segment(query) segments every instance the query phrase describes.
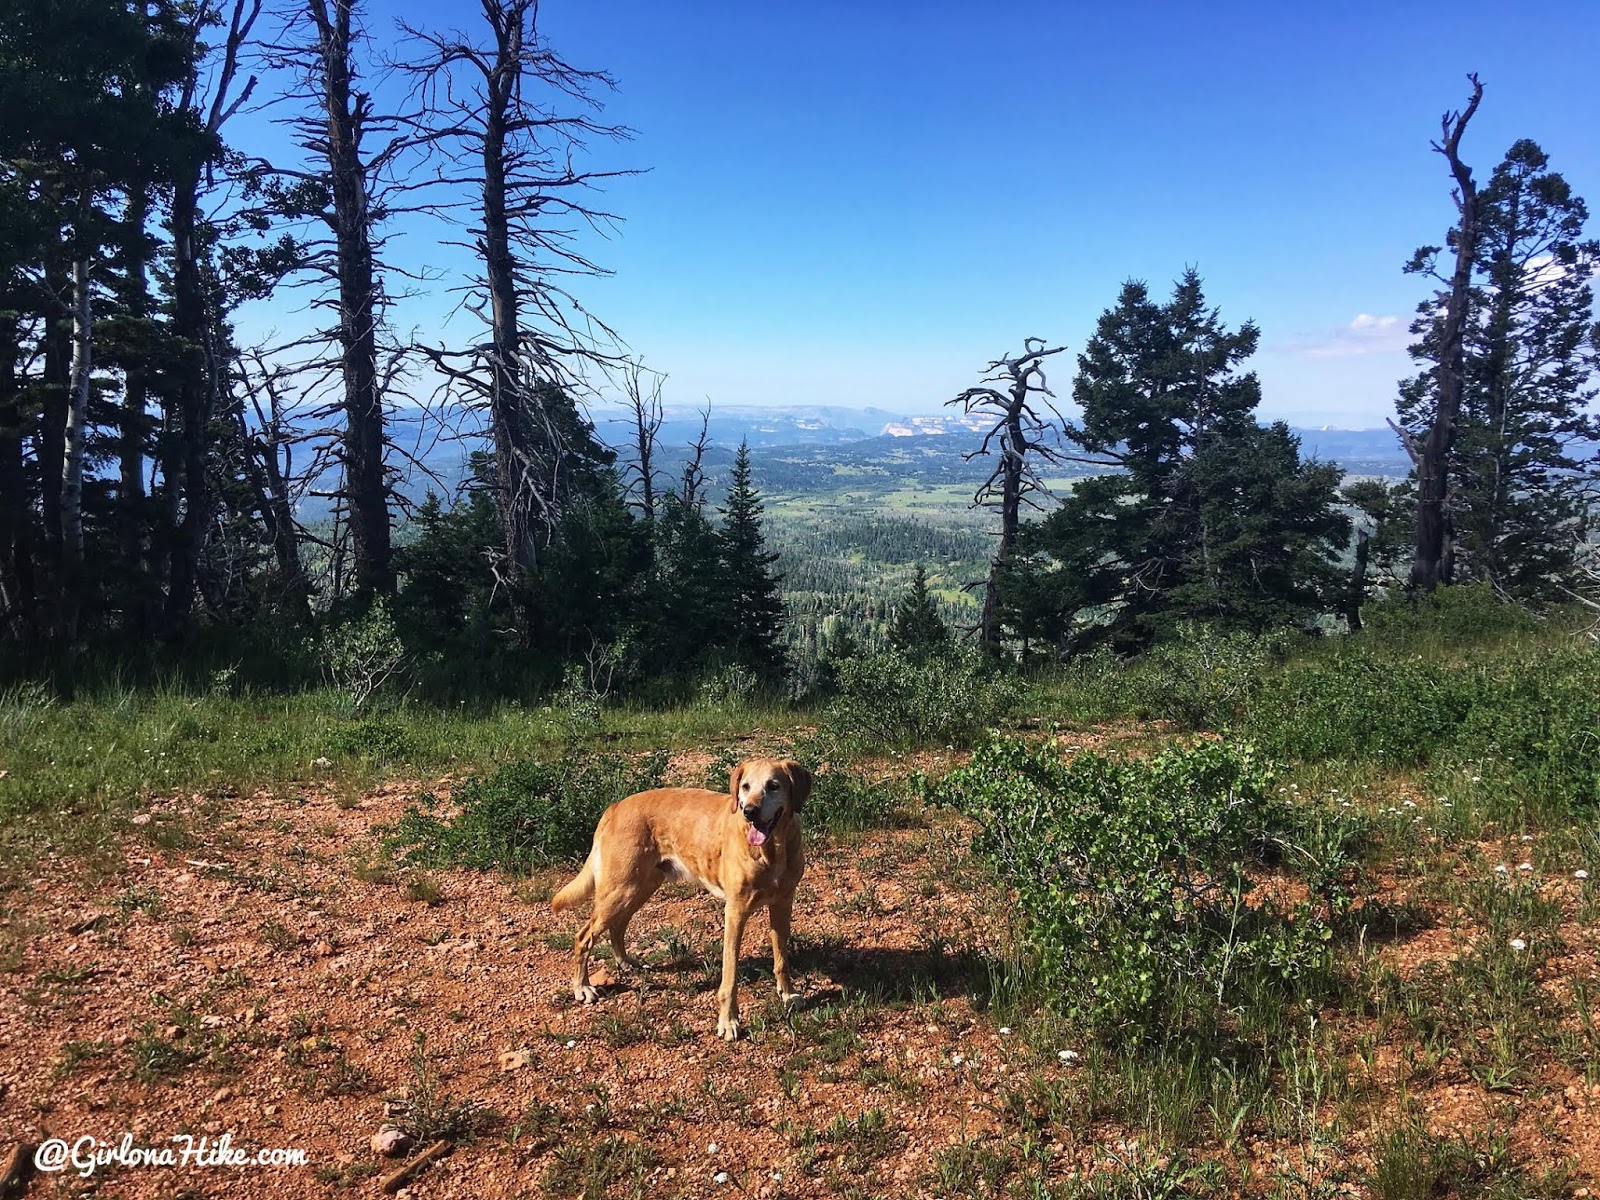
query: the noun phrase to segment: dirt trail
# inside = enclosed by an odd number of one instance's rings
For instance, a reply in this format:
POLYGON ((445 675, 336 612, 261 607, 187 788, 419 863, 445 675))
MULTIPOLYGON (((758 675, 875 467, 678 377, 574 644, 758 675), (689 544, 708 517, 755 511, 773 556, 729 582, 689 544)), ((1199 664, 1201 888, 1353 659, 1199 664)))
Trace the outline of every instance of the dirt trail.
MULTIPOLYGON (((179 850, 132 844, 126 870, 94 886, 44 869, 13 902, 12 923, 29 937, 0 1004, 0 1141, 93 1138, 159 1148, 177 1134, 307 1151, 307 1167, 102 1168, 94 1174, 99 1196, 284 1196, 377 1193, 377 1176, 394 1167, 367 1144, 391 1113, 427 1100, 418 1051, 436 1094, 494 1109, 500 1119, 416 1179, 410 1196, 471 1197, 577 1191, 600 1175, 623 1194, 637 1181, 653 1194, 829 1195, 829 1172, 910 1186, 939 1149, 993 1126, 992 1093, 1014 1057, 962 996, 971 986, 982 941, 980 906, 939 879, 936 860, 957 849, 950 831, 909 830, 816 850, 795 920, 805 1005, 788 1020, 773 996, 763 917, 747 933, 741 999, 752 1036, 730 1047, 713 1038, 721 906, 682 887, 668 887, 634 920, 629 943, 658 968, 643 977, 615 972, 599 1006, 572 1006, 567 988, 573 913, 557 917, 544 902, 556 878, 514 881, 465 870, 433 873, 437 904, 410 898, 404 872, 370 881, 373 827, 396 820, 414 789, 394 786, 342 808, 333 789, 249 797, 179 850), (814 1139, 810 1130, 879 1108, 883 1124, 839 1145, 814 1139)), ((70 1173, 36 1177, 30 1195, 68 1194, 70 1173)), ((146 831, 170 829, 171 810, 156 809, 146 831)))

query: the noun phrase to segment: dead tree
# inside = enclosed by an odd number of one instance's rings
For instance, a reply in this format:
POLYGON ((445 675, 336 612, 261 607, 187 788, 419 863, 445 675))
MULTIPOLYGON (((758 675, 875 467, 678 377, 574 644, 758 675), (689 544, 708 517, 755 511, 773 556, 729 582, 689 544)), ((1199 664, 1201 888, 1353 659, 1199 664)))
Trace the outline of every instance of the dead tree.
MULTIPOLYGON (((205 95, 206 79, 198 52, 177 98, 178 110, 189 116, 200 133, 175 171, 169 218, 173 245, 172 330, 185 350, 165 420, 171 438, 163 459, 172 529, 163 635, 170 639, 183 635, 191 612, 200 557, 212 511, 208 493, 209 425, 229 366, 218 345, 217 297, 208 294, 208 280, 214 277, 201 212, 208 169, 217 158, 222 125, 249 100, 257 79, 251 75, 236 96, 232 94, 243 50, 261 10, 261 0, 235 0, 220 64, 205 95)), ((204 0, 190 12, 189 36, 198 47, 206 28, 221 22, 217 5, 204 0)))
POLYGON ((1447 498, 1448 469, 1454 446, 1465 385, 1465 339, 1473 267, 1479 231, 1479 195, 1470 169, 1460 158, 1458 145, 1482 98, 1483 86, 1473 73, 1471 99, 1463 111, 1446 113, 1441 121, 1443 142, 1433 142, 1433 149, 1447 159, 1455 183, 1454 196, 1459 216, 1454 238, 1455 262, 1443 313, 1439 320, 1434 413, 1430 425, 1421 440, 1406 443, 1416 462, 1417 484, 1416 542, 1410 577, 1411 588, 1425 592, 1450 581, 1451 544, 1447 498))
POLYGON ((1064 423, 1053 405, 1043 366, 1045 358, 1064 351, 1064 345, 1047 349, 1044 339, 1025 338, 1023 352, 991 361, 983 382, 945 403, 961 406, 965 413, 994 418, 978 449, 964 455, 966 461, 998 452, 998 460, 991 474, 975 490, 973 506, 997 509, 1001 518, 1000 541, 983 584, 983 601, 976 633, 984 654, 998 658, 1001 647, 998 583, 1008 564, 1017 539, 1021 506, 1046 487, 1036 471, 1035 461, 1058 462, 1062 457, 1056 432, 1064 423))
POLYGON ((299 552, 304 532, 293 515, 298 497, 293 455, 300 437, 292 427, 284 385, 286 372, 281 365, 270 363, 262 350, 256 349, 239 356, 235 373, 237 384, 231 395, 230 413, 243 449, 242 471, 248 482, 276 561, 285 612, 303 625, 309 625, 311 587, 299 552), (249 400, 250 412, 246 413, 245 400, 249 400))
POLYGON ((565 509, 561 470, 569 457, 564 432, 572 426, 571 414, 549 408, 563 404, 583 379, 586 365, 619 363, 614 332, 587 312, 563 284, 566 277, 607 273, 579 250, 576 237, 583 228, 605 231, 617 224, 613 215, 590 205, 585 198, 604 180, 632 171, 583 172, 573 164, 590 138, 625 139, 629 130, 600 122, 598 92, 615 87, 610 75, 571 66, 539 34, 537 0, 481 0, 486 37, 406 30, 427 47, 427 63, 412 68, 425 120, 417 123, 417 135, 441 151, 455 167, 443 180, 472 196, 452 209, 472 213, 470 248, 480 257, 481 273, 469 288, 465 305, 488 323, 491 340, 467 350, 424 349, 427 355, 469 404, 488 409, 494 455, 494 490, 510 578, 530 570, 565 509))
POLYGON ((358 0, 301 0, 283 41, 269 48, 268 63, 298 77, 288 99, 304 107, 289 123, 309 160, 304 170, 262 163, 261 174, 271 178, 274 214, 288 220, 309 220, 318 231, 303 244, 300 266, 330 289, 315 304, 334 311, 337 324, 327 335, 334 345, 343 425, 338 449, 342 476, 336 508, 347 522, 357 595, 385 594, 394 589, 386 417, 387 382, 394 377, 382 365, 393 349, 385 344, 385 315, 391 298, 385 280, 393 271, 382 261, 382 223, 405 209, 398 199, 411 185, 396 181, 414 161, 418 146, 407 114, 381 112, 361 82, 357 53, 364 41, 358 0))
POLYGON ((629 493, 637 486, 640 513, 646 521, 653 521, 656 513, 655 468, 654 464, 657 437, 664 418, 661 394, 665 378, 661 373, 647 370, 639 360, 626 363, 623 369, 623 384, 632 415, 636 460, 623 466, 623 477, 630 480, 629 493))
POLYGON ((681 478, 681 497, 687 508, 698 512, 704 501, 703 490, 705 477, 703 466, 704 456, 710 445, 709 432, 710 405, 708 400, 705 408, 701 410, 702 421, 700 430, 695 441, 690 444, 690 457, 685 463, 681 478))

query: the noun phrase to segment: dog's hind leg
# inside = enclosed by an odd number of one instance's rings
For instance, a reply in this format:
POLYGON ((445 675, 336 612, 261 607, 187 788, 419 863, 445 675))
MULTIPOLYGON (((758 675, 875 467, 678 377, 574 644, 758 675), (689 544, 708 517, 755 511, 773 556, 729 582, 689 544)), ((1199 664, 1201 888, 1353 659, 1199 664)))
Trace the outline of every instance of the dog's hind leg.
POLYGON ((625 947, 625 937, 628 926, 634 914, 645 904, 660 886, 666 877, 658 870, 652 870, 651 874, 641 883, 627 902, 616 910, 607 927, 610 942, 618 961, 636 970, 647 972, 650 968, 644 962, 631 954, 625 947))
POLYGON ((598 991, 590 981, 588 969, 588 957, 596 936, 603 926, 597 923, 598 910, 580 929, 574 940, 572 986, 575 999, 580 1003, 587 1004, 595 1003, 599 997, 598 991))

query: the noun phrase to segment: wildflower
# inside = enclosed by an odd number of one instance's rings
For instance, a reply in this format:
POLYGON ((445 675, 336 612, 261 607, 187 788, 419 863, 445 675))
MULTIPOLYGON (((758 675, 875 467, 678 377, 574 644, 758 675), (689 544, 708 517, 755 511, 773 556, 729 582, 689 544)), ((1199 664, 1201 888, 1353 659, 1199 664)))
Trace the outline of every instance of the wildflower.
POLYGON ((951 1055, 951 1062, 953 1066, 959 1066, 964 1062, 964 1058, 959 1052, 951 1055))
POLYGON ((1534 868, 1531 862, 1524 861, 1524 862, 1518 864, 1518 872, 1531 872, 1534 868))
POLYGON ((1010 1027, 1003 1026, 998 1028, 998 1033, 1003 1036, 1005 1035, 1009 1035, 1013 1032, 1010 1027))
POLYGON ((1403 802, 1403 806, 1409 809, 1413 809, 1417 807, 1416 801, 1408 799, 1403 802))
POLYGON ((577 1044, 576 1040, 570 1040, 566 1042, 566 1048, 571 1049, 575 1048, 577 1044))
POLYGON ((1494 866, 1494 872, 1497 874, 1508 874, 1509 870, 1508 865, 1501 863, 1494 866))
POLYGON ((1525 950, 1527 946, 1525 939, 1521 938, 1512 938, 1509 942, 1510 947, 1514 950, 1519 952, 1525 950))
POLYGON ((1574 871, 1574 878, 1581 880, 1586 880, 1589 876, 1588 871, 1580 868, 1574 871))
POLYGON ((1079 1055, 1077 1051, 1070 1049, 1063 1049, 1058 1052, 1058 1057, 1062 1062, 1069 1063, 1079 1060, 1079 1055))
POLYGON ((714 1155, 719 1151, 720 1147, 717 1143, 713 1142, 707 1145, 707 1154, 714 1155))
POLYGON ((1534 841, 1533 835, 1528 834, 1522 834, 1520 840, 1523 843, 1530 843, 1534 841))
POLYGON ((729 1179, 728 1173, 724 1171, 718 1171, 713 1177, 713 1181, 718 1184, 726 1184, 729 1179))

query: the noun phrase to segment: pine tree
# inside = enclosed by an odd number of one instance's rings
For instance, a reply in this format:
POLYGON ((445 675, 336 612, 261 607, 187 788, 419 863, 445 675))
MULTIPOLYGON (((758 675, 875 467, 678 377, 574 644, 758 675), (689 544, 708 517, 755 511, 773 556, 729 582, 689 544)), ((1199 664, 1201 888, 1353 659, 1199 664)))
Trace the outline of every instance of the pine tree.
POLYGON ((1063 644, 1094 635, 1130 646, 1143 645, 1185 619, 1206 619, 1257 630, 1311 615, 1336 583, 1333 561, 1348 535, 1348 523, 1335 509, 1338 470, 1299 459, 1297 442, 1282 424, 1262 428, 1254 419, 1261 392, 1256 376, 1239 368, 1256 350, 1259 334, 1253 322, 1230 331, 1204 299, 1200 279, 1189 270, 1165 305, 1153 302, 1142 282, 1125 284, 1117 305, 1103 314, 1080 360, 1073 396, 1083 410, 1081 424, 1066 431, 1082 452, 1076 458, 1109 471, 1080 480, 1058 510, 1025 528, 1016 565, 1004 586, 1012 624, 1020 634, 1063 644))
MULTIPOLYGON (((1478 225, 1467 304, 1461 409, 1446 474, 1451 576, 1456 581, 1489 581, 1506 594, 1529 600, 1559 595, 1571 581, 1587 508, 1582 488, 1595 466, 1592 442, 1600 428, 1586 410, 1596 393, 1591 383, 1600 333, 1594 322, 1590 276, 1600 255, 1600 244, 1582 237, 1587 210, 1535 143, 1522 139, 1512 147, 1478 197, 1478 225)), ((1403 423, 1414 436, 1431 423, 1437 408, 1437 372, 1433 368, 1405 384, 1399 407, 1403 423)), ((1438 357, 1440 318, 1432 301, 1425 304, 1413 357, 1426 363, 1438 357)), ((1416 258, 1425 268, 1431 248, 1423 248, 1416 258)))
POLYGON ((918 565, 911 585, 896 608, 889 635, 890 645, 914 658, 923 658, 946 649, 950 642, 950 631, 939 614, 933 599, 928 590, 926 572, 922 566, 918 565))
POLYGON ((774 674, 784 665, 779 640, 784 615, 779 586, 782 577, 771 572, 779 554, 767 550, 761 524, 763 508, 761 497, 753 484, 747 443, 742 442, 735 459, 725 507, 719 510, 724 520, 719 534, 722 584, 727 605, 727 643, 737 660, 760 672, 774 674))

